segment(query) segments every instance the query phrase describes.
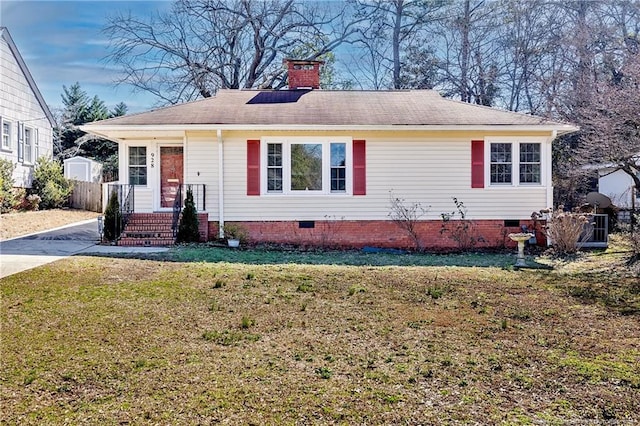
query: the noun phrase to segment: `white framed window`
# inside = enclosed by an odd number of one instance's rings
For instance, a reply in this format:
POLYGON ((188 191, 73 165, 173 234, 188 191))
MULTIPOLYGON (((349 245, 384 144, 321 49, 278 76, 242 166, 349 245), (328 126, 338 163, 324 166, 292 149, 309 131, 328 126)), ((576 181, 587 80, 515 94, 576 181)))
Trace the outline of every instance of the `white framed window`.
POLYGON ((25 126, 24 129, 24 163, 29 163, 29 164, 33 163, 33 153, 34 133, 35 133, 33 128, 25 126))
POLYGON ((513 166, 512 143, 490 143, 490 184, 512 184, 513 166))
POLYGON ((12 127, 10 122, 1 117, 0 116, 1 136, 1 143, 0 147, 5 150, 11 150, 11 133, 12 127))
POLYGON ((309 195, 352 194, 352 188, 352 139, 343 137, 335 138, 296 137, 294 138, 266 138, 262 140, 261 147, 262 164, 261 175, 262 187, 260 191, 264 194, 309 195))
POLYGON ((131 146, 129 149, 129 185, 138 185, 147 186, 147 148, 143 146, 131 146))
POLYGON ((519 143, 519 180, 520 184, 541 184, 541 143, 519 143))
POLYGON ((544 171, 543 152, 544 148, 543 141, 539 139, 523 140, 511 140, 497 138, 488 140, 486 154, 487 162, 486 177, 491 187, 526 186, 539 186, 543 185, 544 171))

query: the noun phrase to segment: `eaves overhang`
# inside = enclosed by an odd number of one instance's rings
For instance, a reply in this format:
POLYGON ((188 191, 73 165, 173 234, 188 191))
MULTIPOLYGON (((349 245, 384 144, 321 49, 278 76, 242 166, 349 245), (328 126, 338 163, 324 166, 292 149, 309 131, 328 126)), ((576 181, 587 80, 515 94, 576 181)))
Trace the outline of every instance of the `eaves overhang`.
POLYGON ((177 124, 129 125, 96 125, 88 124, 79 127, 83 131, 109 139, 122 139, 114 135, 135 134, 145 134, 158 133, 168 137, 175 136, 180 136, 189 131, 296 131, 426 131, 448 131, 517 132, 555 132, 559 135, 575 132, 580 128, 570 125, 545 124, 529 125, 514 125, 510 124, 500 125, 408 125, 402 124, 380 125, 318 125, 298 124, 294 125, 280 124, 177 124))

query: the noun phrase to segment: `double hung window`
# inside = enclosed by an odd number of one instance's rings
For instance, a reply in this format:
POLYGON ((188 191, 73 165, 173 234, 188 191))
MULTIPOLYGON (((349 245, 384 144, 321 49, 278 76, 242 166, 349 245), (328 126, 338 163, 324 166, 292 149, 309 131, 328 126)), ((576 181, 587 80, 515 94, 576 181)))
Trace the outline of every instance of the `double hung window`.
POLYGON ((492 186, 509 186, 540 185, 542 182, 542 144, 538 142, 491 142, 489 145, 489 168, 488 173, 489 177, 489 181, 492 186))
POLYGON ((341 138, 335 139, 320 139, 312 138, 308 140, 295 138, 286 140, 267 140, 263 153, 266 158, 266 169, 262 172, 265 177, 266 193, 281 194, 345 194, 351 192, 350 177, 350 169, 348 165, 351 161, 350 149, 351 141, 341 138))
POLYGON ((490 159, 491 163, 490 168, 490 180, 492 184, 512 184, 512 143, 491 143, 490 159))
POLYGON ((133 147, 129 147, 129 185, 147 185, 147 162, 146 155, 147 147, 133 147))
POLYGON ((33 145, 34 129, 24 126, 24 163, 33 163, 33 145))
POLYGON ((519 146, 520 153, 519 172, 519 180, 521 184, 541 184, 541 158, 540 143, 521 143, 519 146))
POLYGON ((11 149, 11 123, 1 118, 0 117, 1 129, 1 133, 2 131, 1 138, 1 148, 7 150, 11 149))

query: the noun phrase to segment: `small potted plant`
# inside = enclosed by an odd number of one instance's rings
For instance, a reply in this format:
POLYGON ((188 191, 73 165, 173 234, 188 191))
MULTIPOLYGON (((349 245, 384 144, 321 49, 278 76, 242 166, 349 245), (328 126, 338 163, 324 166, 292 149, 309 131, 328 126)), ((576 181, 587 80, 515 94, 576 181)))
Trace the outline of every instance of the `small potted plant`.
POLYGON ((247 232, 241 225, 235 224, 224 224, 224 235, 227 240, 229 247, 239 247, 240 243, 246 241, 247 236, 247 232))

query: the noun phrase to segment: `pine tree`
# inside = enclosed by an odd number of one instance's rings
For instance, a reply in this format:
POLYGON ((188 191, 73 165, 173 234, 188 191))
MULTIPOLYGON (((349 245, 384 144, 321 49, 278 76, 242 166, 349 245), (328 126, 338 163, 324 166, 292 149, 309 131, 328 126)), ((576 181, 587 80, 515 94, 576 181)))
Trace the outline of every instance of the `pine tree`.
POLYGON ((185 204, 180 221, 176 241, 177 243, 198 242, 200 241, 199 226, 199 222, 196 208, 193 197, 193 193, 191 189, 187 189, 185 204))

